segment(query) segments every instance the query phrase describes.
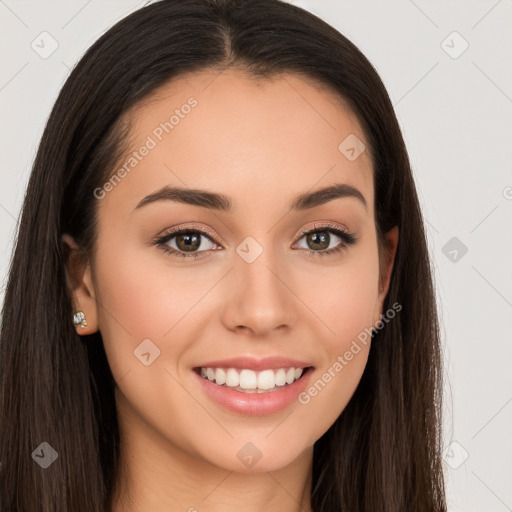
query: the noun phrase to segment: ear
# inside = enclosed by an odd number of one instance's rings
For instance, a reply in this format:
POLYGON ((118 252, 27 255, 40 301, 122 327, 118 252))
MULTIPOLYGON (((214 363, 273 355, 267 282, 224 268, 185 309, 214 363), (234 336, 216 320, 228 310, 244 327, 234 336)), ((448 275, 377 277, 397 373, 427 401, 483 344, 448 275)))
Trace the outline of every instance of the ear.
POLYGON ((84 335, 91 334, 98 331, 98 315, 96 298, 92 278, 90 264, 83 259, 83 254, 73 238, 69 234, 64 234, 61 239, 61 245, 66 267, 66 279, 68 288, 73 298, 73 307, 74 313, 81 311, 85 314, 87 326, 83 327, 79 325, 74 327, 79 335, 84 335))
POLYGON ((378 318, 374 319, 374 323, 378 320, 380 320, 380 316, 382 312, 383 303, 388 291, 390 283, 392 271, 397 249, 399 234, 398 226, 395 226, 384 235, 385 240, 384 243, 383 254, 381 258, 380 266, 379 289, 378 299, 379 307, 378 318))

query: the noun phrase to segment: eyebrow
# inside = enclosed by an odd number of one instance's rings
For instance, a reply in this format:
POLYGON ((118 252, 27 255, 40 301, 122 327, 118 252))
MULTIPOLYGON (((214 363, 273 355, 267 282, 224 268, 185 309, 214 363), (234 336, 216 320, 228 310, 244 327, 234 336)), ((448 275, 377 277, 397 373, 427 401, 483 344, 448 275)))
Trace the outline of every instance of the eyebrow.
MULTIPOLYGON (((134 211, 152 203, 159 201, 173 201, 215 210, 219 211, 228 212, 232 211, 233 204, 230 198, 222 194, 199 189, 183 188, 164 186, 163 188, 143 198, 135 207, 134 211)), ((290 205, 290 210, 297 211, 307 210, 324 204, 335 199, 350 197, 358 199, 367 211, 367 203, 363 195, 358 189, 346 184, 336 184, 311 192, 307 192, 299 195, 294 199, 290 205)))

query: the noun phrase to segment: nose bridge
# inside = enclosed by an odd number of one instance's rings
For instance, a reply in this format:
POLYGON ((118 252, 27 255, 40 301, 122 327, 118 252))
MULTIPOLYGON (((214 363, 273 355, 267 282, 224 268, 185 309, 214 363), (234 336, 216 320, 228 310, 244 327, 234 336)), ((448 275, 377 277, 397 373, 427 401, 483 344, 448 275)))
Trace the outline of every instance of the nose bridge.
POLYGON ((283 272, 283 266, 279 262, 272 245, 270 236, 265 237, 265 247, 254 238, 249 236, 237 246, 231 280, 233 288, 230 297, 225 320, 231 329, 248 328, 257 334, 262 335, 271 330, 283 325, 290 326, 293 320, 293 295, 285 284, 287 279, 283 272))

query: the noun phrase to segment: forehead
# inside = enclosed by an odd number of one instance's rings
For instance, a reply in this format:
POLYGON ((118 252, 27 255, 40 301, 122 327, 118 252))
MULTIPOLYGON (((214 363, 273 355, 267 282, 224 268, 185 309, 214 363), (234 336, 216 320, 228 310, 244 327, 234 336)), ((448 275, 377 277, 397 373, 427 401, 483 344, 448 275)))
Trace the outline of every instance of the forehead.
POLYGON ((166 184, 220 191, 232 197, 235 210, 247 202, 269 197, 274 201, 281 198, 284 190, 291 197, 307 190, 335 183, 345 183, 362 190, 370 207, 373 202, 373 174, 368 144, 356 116, 330 89, 302 76, 282 73, 269 79, 255 79, 235 70, 220 72, 207 71, 186 75, 164 84, 123 116, 131 125, 127 151, 114 171, 126 162, 132 152, 136 152, 144 146, 151 147, 129 172, 129 176, 110 196, 123 196, 130 203, 129 195, 140 197, 166 184), (351 141, 356 137, 367 147, 356 160, 350 160, 343 152, 345 139, 351 141))

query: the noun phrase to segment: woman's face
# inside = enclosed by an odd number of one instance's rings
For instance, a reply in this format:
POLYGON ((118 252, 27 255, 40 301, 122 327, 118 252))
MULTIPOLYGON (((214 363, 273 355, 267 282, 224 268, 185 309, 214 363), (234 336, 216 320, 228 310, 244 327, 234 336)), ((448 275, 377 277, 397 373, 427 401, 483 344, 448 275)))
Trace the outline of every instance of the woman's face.
POLYGON ((90 324, 81 333, 100 331, 117 388, 116 397, 121 429, 126 437, 157 451, 239 472, 277 470, 310 453, 313 445, 338 418, 353 394, 364 371, 370 345, 357 340, 379 320, 397 240, 396 230, 388 233, 390 264, 379 277, 372 168, 367 142, 354 115, 340 106, 333 94, 291 74, 257 82, 231 70, 219 75, 205 72, 179 79, 159 89, 149 100, 128 115, 133 127, 128 151, 115 168, 113 180, 95 191, 99 224, 93 262, 84 274, 83 287, 74 292, 90 324), (335 185, 340 193, 298 198, 335 185), (288 384, 300 373, 289 368, 303 368, 303 374, 293 385, 288 384), (166 236, 175 229, 187 229, 185 234, 166 236))

